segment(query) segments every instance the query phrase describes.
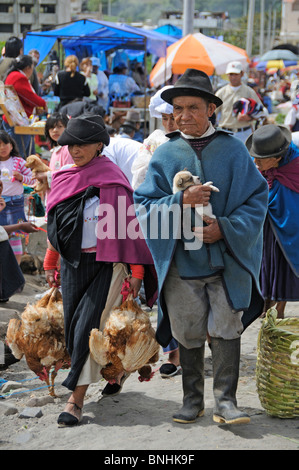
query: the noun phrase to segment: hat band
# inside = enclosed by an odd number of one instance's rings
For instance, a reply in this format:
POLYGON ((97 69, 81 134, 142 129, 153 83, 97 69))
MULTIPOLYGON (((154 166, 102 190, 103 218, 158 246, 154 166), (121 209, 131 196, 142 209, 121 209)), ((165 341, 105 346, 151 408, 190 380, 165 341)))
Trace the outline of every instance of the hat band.
MULTIPOLYGON (((70 132, 69 133, 69 129, 67 129, 68 134, 73 138, 82 142, 82 144, 87 143, 94 143, 98 142, 94 140, 95 136, 100 136, 102 134, 108 132, 105 130, 103 130, 94 134, 91 136, 90 137, 90 141, 88 137, 87 136, 84 140, 79 137, 75 135, 70 132)), ((71 145, 70 143, 69 145, 71 145)))

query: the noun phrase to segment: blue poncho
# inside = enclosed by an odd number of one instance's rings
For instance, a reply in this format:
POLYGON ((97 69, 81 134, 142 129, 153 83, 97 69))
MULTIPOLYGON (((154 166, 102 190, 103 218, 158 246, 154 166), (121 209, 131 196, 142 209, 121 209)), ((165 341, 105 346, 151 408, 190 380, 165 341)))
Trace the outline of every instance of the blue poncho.
POLYGON ((269 184, 269 205, 268 210, 271 227, 282 251, 287 261, 295 275, 299 278, 299 150, 295 144, 291 143, 287 152, 279 162, 279 167, 274 169, 269 170, 263 173, 267 179, 269 184))
POLYGON ((163 297, 163 285, 173 257, 182 278, 199 278, 208 276, 221 271, 229 303, 234 311, 244 311, 243 322, 245 328, 262 313, 263 301, 259 287, 259 277, 262 253, 262 230, 267 208, 268 190, 266 181, 256 168, 243 143, 225 132, 217 131, 216 135, 203 150, 200 159, 190 145, 177 132, 172 134, 168 142, 158 147, 151 159, 144 183, 140 185, 134 194, 138 217, 149 248, 153 257, 158 277, 159 293, 158 304, 159 312, 157 338, 162 346, 166 346, 171 338, 171 334, 166 306, 163 297), (182 192, 172 194, 173 176, 184 168, 199 176, 202 182, 211 181, 220 189, 220 193, 212 193, 210 201, 212 205, 224 238, 213 244, 203 244, 199 249, 189 249, 182 228, 181 218, 173 215, 175 211, 167 210, 182 205, 182 192))

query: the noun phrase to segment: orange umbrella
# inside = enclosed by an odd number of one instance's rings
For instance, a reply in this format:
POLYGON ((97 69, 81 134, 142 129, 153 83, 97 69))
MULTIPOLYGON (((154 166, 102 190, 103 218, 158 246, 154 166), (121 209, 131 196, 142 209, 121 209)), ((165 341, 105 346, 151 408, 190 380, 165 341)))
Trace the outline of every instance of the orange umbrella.
POLYGON ((187 68, 193 68, 204 71, 210 76, 214 74, 220 75, 225 73, 227 64, 232 61, 240 61, 243 65, 247 65, 250 61, 246 51, 230 44, 204 35, 200 33, 196 33, 187 35, 167 48, 167 53, 166 58, 160 58, 150 74, 150 81, 151 85, 156 87, 161 85, 171 78, 172 74, 183 74, 187 68))

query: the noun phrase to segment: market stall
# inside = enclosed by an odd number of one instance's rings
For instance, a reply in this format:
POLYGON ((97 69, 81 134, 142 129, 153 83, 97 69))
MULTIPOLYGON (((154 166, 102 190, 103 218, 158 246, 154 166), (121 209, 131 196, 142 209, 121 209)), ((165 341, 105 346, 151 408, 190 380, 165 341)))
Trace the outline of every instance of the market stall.
POLYGON ((5 85, 0 83, 0 106, 7 120, 9 125, 13 127, 16 134, 24 135, 25 134, 34 136, 35 135, 44 135, 45 127, 45 121, 35 120, 34 118, 30 120, 27 116, 25 111, 13 86, 5 85))

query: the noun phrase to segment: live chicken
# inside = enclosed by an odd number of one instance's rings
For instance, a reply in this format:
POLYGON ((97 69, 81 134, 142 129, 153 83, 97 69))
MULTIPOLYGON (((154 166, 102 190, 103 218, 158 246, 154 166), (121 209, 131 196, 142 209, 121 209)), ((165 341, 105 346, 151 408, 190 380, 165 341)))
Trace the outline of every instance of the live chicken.
POLYGON ((13 319, 9 321, 6 337, 7 342, 12 351, 13 355, 18 359, 25 357, 28 366, 41 380, 47 383, 50 396, 55 396, 54 385, 55 378, 59 369, 69 368, 70 364, 70 358, 65 346, 64 331, 64 323, 62 297, 58 288, 52 288, 49 292, 33 305, 28 304, 21 316, 21 319, 13 319))

